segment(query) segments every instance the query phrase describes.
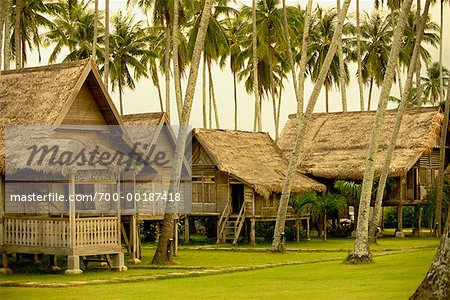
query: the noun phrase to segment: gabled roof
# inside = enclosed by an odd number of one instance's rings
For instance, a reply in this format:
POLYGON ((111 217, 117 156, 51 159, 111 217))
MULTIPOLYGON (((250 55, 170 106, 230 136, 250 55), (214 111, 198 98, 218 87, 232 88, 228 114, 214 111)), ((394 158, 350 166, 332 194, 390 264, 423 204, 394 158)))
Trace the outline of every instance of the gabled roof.
MULTIPOLYGON (((313 114, 312 123, 308 126, 305 138, 304 151, 301 157, 299 168, 304 173, 323 178, 338 179, 362 179, 364 172, 376 111, 362 112, 319 113, 313 114)), ((429 107, 425 108, 412 108, 405 111, 389 171, 389 176, 399 176, 412 167, 422 154, 429 152, 434 147, 438 146, 439 142, 440 129, 443 116, 438 107, 429 107)), ((395 121, 397 110, 387 110, 376 162, 376 177, 380 174, 389 143, 395 121)), ((286 157, 290 157, 295 140, 296 116, 291 115, 278 140, 278 145, 286 157)))
POLYGON ((109 125, 121 125, 122 121, 114 105, 103 84, 96 65, 90 58, 79 61, 62 63, 47 66, 19 69, 21 70, 2 71, 0 78, 0 173, 4 173, 4 128, 9 125, 45 125, 56 126, 60 125, 83 85, 85 83, 94 96, 96 102, 109 125))
MULTIPOLYGON (((193 129, 193 135, 198 141, 213 161, 219 170, 227 173, 252 186, 256 192, 266 197, 273 192, 281 192, 288 165, 287 160, 283 157, 282 153, 267 133, 261 133, 240 131, 201 129, 193 129)), ((295 192, 302 192, 310 190, 322 191, 326 189, 324 185, 297 172, 292 180, 292 190, 295 192)))

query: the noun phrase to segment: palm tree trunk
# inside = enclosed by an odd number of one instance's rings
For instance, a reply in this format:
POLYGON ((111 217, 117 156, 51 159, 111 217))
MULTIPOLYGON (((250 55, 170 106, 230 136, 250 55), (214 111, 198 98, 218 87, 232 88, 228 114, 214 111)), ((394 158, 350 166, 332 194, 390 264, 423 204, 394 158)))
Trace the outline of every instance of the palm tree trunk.
MULTIPOLYGON (((416 60, 416 68, 415 66, 416 72, 416 102, 418 107, 422 107, 422 95, 421 74, 421 59, 420 55, 419 55, 416 60)), ((421 22, 420 18, 421 12, 421 0, 417 0, 416 22, 417 25, 416 30, 416 37, 419 36, 420 28, 419 30, 419 25, 421 22)))
POLYGON ((330 112, 329 111, 329 90, 327 86, 325 84, 325 92, 326 100, 325 98, 326 102, 325 100, 326 109, 326 113, 330 112))
POLYGON ((357 49, 357 54, 358 76, 359 95, 360 99, 360 110, 364 112, 364 87, 362 75, 362 64, 361 37, 360 16, 360 6, 359 8, 360 3, 358 2, 361 0, 356 0, 356 27, 357 49))
POLYGON ((258 77, 258 69, 257 36, 256 11, 257 1, 253 0, 252 3, 252 51, 253 59, 252 57, 253 79, 253 85, 255 100, 255 122, 254 126, 253 131, 258 131, 259 133, 262 129, 261 109, 260 100, 259 90, 258 77))
MULTIPOLYGON (((342 109, 345 113, 347 110, 347 106, 346 85, 346 77, 344 65, 343 49, 342 44, 342 33, 341 36, 341 41, 338 45, 339 68, 340 82, 341 97, 342 103, 342 109)), ((339 15, 340 13, 340 9, 341 5, 340 0, 337 0, 337 14, 339 15)))
POLYGON ((443 73, 443 25, 444 27, 443 22, 444 0, 441 0, 440 7, 440 35, 439 56, 439 60, 440 76, 439 80, 440 88, 440 101, 444 102, 444 94, 443 73))
POLYGON ((296 228, 296 240, 297 244, 300 243, 300 220, 298 216, 296 218, 296 224, 295 222, 296 228))
MULTIPOLYGON (((211 84, 208 76, 208 128, 211 129, 212 129, 212 110, 213 112, 212 103, 212 99, 211 84)), ((207 68, 208 66, 208 61, 207 63, 207 68)))
POLYGON ((97 42, 98 36, 98 13, 99 5, 98 1, 100 0, 94 0, 95 7, 94 12, 94 33, 92 49, 92 58, 94 61, 95 63, 96 59, 97 42))
MULTIPOLYGON (((171 172, 171 178, 169 188, 169 193, 174 193, 178 191, 181 174, 183 160, 188 132, 188 127, 195 90, 198 73, 198 69, 205 40, 207 30, 211 13, 212 0, 205 0, 204 7, 196 40, 191 61, 191 65, 188 80, 180 123, 180 129, 177 137, 176 148, 173 165, 171 172)), ((161 264, 170 262, 170 257, 168 256, 167 249, 169 239, 173 237, 174 220, 175 214, 170 210, 174 203, 168 202, 159 241, 158 246, 152 261, 153 264, 161 264)))
POLYGON ((372 110, 371 109, 371 102, 373 87, 373 83, 374 79, 372 77, 370 80, 369 90, 368 101, 368 111, 372 110))
POLYGON ((280 82, 280 83, 279 91, 278 100, 277 117, 276 122, 278 130, 279 130, 280 126, 280 119, 282 98, 282 83, 280 82))
POLYGON ((173 41, 173 62, 174 74, 175 90, 178 118, 181 118, 182 103, 181 84, 181 78, 179 66, 178 48, 179 42, 179 0, 174 0, 174 8, 173 31, 172 35, 173 41))
MULTIPOLYGON (((397 138, 401 125, 403 116, 408 104, 409 92, 412 86, 414 73, 418 74, 416 69, 417 65, 417 59, 420 55, 420 46, 423 36, 426 22, 418 21, 421 22, 417 25, 418 31, 418 35, 417 35, 405 84, 405 87, 401 96, 401 101, 399 105, 393 130, 380 177, 378 184, 376 198, 374 206, 372 221, 369 228, 369 239, 371 242, 375 242, 375 238, 376 230, 381 218, 382 202, 390 165, 394 150, 397 143, 397 138)), ((427 0, 425 6, 423 16, 421 19, 419 16, 418 20, 426 20, 427 18, 430 4, 430 0, 427 0)))
MULTIPOLYGON (((1 52, 1 50, 3 46, 4 34, 4 30, 3 30, 5 23, 5 15, 4 6, 5 2, 4 0, 0 0, 1 7, 0 16, 0 50, 1 52)), ((0 73, 2 64, 3 55, 0 54, 0 73)))
POLYGON ((203 128, 207 128, 207 111, 206 92, 206 55, 204 51, 203 54, 203 67, 202 90, 202 101, 203 121, 203 128))
MULTIPOLYGON (((273 70, 273 53, 271 46, 269 46, 269 74, 270 88, 270 92, 272 100, 273 114, 274 125, 275 133, 275 142, 277 141, 278 137, 277 116, 277 105, 276 100, 274 83, 273 70)), ((269 45, 271 44, 271 40, 269 35, 268 40, 269 38, 269 45)))
POLYGON ((400 96, 400 98, 403 93, 402 86, 401 69, 399 63, 397 66, 397 70, 398 84, 400 96))
POLYGON ((448 126, 450 109, 450 83, 447 90, 447 95, 445 105, 444 117, 441 130, 440 143, 440 148, 439 167, 437 183, 436 203, 435 214, 435 224, 437 232, 437 236, 440 236, 442 232, 442 214, 443 188, 444 176, 446 143, 448 126))
POLYGON ((111 0, 105 0, 105 41, 104 39, 105 45, 105 56, 104 77, 104 82, 107 90, 108 90, 109 84, 109 73, 110 53, 110 45, 109 40, 110 30, 109 26, 110 22, 110 12, 109 1, 111 0))
POLYGON ((123 110, 123 106, 122 91, 122 85, 119 79, 119 85, 118 87, 119 91, 119 95, 120 109, 120 115, 122 116, 124 115, 123 110))
POLYGON ((15 57, 16 69, 20 69, 22 65, 21 58, 22 58, 21 43, 21 24, 20 20, 22 8, 22 0, 17 0, 16 3, 15 24, 15 37, 14 35, 15 41, 15 57))
POLYGON ((168 20, 166 20, 165 39, 165 71, 165 87, 166 109, 166 113, 169 120, 170 120, 170 48, 171 44, 170 29, 170 25, 168 20))
POLYGON ((219 117, 218 112, 217 106, 214 89, 212 73, 211 66, 211 60, 208 60, 208 64, 209 82, 211 97, 211 99, 214 111, 214 116, 216 128, 219 129, 220 127, 219 117))
POLYGON ((238 106, 237 91, 236 74, 237 73, 233 71, 233 80, 234 98, 234 130, 237 130, 238 128, 238 106))
POLYGON ((369 228, 369 215, 372 187, 375 169, 376 157, 382 130, 385 113, 395 74, 402 43, 403 34, 407 18, 412 2, 412 0, 404 0, 401 6, 401 10, 400 17, 397 24, 392 44, 385 75, 381 91, 378 107, 372 132, 372 136, 363 179, 356 236, 353 252, 349 255, 348 260, 355 263, 365 262, 373 260, 370 252, 368 234, 369 228))
POLYGON ((160 108, 161 112, 164 112, 163 98, 162 97, 161 89, 160 85, 158 72, 156 71, 154 74, 155 77, 156 75, 155 83, 158 93, 159 102, 160 104, 160 108))
MULTIPOLYGON (((284 231, 287 210, 292 184, 291 179, 294 173, 297 169, 299 158, 304 141, 303 137, 307 129, 307 125, 311 120, 313 111, 333 58, 336 52, 342 30, 343 24, 345 20, 350 2, 350 0, 345 0, 339 18, 332 40, 331 44, 315 84, 307 105, 306 115, 303 114, 304 81, 306 70, 307 49, 309 30, 311 15, 312 0, 308 0, 304 24, 304 29, 302 41, 302 48, 298 90, 295 85, 296 79, 295 71, 292 54, 292 50, 288 43, 288 52, 292 75, 296 94, 297 106, 297 121, 296 138, 292 154, 290 158, 286 176, 283 183, 283 187, 277 214, 272 247, 272 251, 277 252, 282 251, 281 246, 281 235, 284 231)), ((285 1, 283 1, 284 11, 284 26, 287 39, 289 35, 286 13, 285 1)))
MULTIPOLYGON (((410 300, 429 299, 450 299, 450 225, 450 219, 448 217, 444 233, 442 236, 441 242, 429 270, 421 283, 413 295, 409 298, 410 300)), ((448 92, 446 101, 448 102, 449 96, 448 92)))
POLYGON ((5 15, 5 32, 4 53, 4 70, 10 70, 11 54, 11 42, 10 44, 11 26, 12 26, 11 22, 12 0, 6 0, 5 15))

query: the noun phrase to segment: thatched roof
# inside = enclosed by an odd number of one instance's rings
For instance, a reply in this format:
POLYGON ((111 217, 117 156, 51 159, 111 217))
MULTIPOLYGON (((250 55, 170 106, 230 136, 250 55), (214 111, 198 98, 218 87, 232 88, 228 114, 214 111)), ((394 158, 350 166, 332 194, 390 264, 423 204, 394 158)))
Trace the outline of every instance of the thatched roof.
MULTIPOLYGON (((308 127, 305 142, 304 150, 299 168, 303 172, 317 177, 335 179, 362 179, 364 172, 375 115, 376 111, 364 112, 317 113, 313 115, 312 124, 308 127)), ((439 145, 440 128, 443 116, 437 107, 430 108, 419 108, 409 109, 405 112, 389 172, 389 176, 398 176, 410 169, 422 154, 439 145)), ((376 163, 376 175, 380 174, 395 120, 397 110, 387 110, 386 116, 376 163)), ((296 116, 291 115, 279 138, 278 145, 286 157, 290 157, 295 140, 296 116)))
POLYGON ((4 136, 4 128, 9 125, 58 125, 72 104, 83 84, 88 81, 88 86, 95 95, 102 112, 112 125, 121 125, 120 118, 102 82, 95 63, 89 59, 40 67, 26 68, 20 70, 2 71, 0 78, 0 173, 4 173, 5 164, 4 157, 5 153, 4 136))
POLYGON ((122 119, 125 125, 139 125, 156 126, 164 123, 165 121, 167 125, 168 123, 167 115, 163 112, 154 112, 150 113, 141 113, 124 115, 123 114, 122 119))
MULTIPOLYGON (((266 197, 273 192, 281 192, 288 165, 287 160, 283 157, 282 153, 267 133, 260 133, 240 131, 222 130, 194 129, 193 135, 205 150, 213 161, 219 170, 226 172, 233 176, 250 185, 254 188, 256 192, 266 197)), ((292 180, 292 190, 295 192, 302 192, 310 190, 314 190, 321 191, 325 190, 325 186, 320 183, 297 172, 292 180)))

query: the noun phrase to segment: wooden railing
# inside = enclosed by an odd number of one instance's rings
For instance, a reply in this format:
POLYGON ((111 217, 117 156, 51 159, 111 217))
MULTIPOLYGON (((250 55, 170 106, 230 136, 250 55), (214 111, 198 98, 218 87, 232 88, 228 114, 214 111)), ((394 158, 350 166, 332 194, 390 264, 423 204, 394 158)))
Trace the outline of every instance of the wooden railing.
MULTIPOLYGON (((4 220, 4 245, 11 245, 36 246, 47 247, 71 247, 70 238, 69 218, 36 218, 6 217, 4 220)), ((119 244, 119 222, 117 217, 92 217, 88 218, 75 218, 75 243, 74 247, 81 246, 89 246, 119 244)))
POLYGON ((246 216, 245 209, 245 202, 242 206, 238 216, 235 223, 235 228, 234 232, 235 236, 234 235, 233 245, 237 244, 238 239, 244 223, 245 221, 246 216))
POLYGON ((227 201, 227 202, 221 215, 219 219, 218 226, 219 230, 218 231, 217 239, 217 243, 221 243, 219 242, 224 238, 222 238, 224 233, 229 216, 231 212, 231 201, 227 201))
POLYGON ((76 236, 75 242, 77 246, 102 245, 114 244, 118 244, 118 230, 119 230, 117 217, 93 217, 89 218, 81 218, 75 220, 76 236))
POLYGON ((7 245, 41 246, 62 247, 69 247, 69 224, 67 219, 33 219, 11 218, 4 218, 4 243, 7 245))

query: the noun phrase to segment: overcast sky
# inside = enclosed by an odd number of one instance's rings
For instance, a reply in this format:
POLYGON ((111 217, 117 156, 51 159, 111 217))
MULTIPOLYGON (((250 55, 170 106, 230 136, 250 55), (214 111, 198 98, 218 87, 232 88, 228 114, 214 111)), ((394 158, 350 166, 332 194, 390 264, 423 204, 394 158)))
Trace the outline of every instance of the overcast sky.
MULTIPOLYGON (((227 66, 222 70, 213 65, 213 74, 221 128, 234 129, 234 115, 232 75, 227 66)), ((124 93, 124 110, 125 114, 134 113, 159 111, 159 102, 156 88, 152 84, 149 78, 139 81, 134 91, 126 89, 124 93)), ((254 96, 246 93, 244 83, 240 82, 238 86, 238 99, 239 103, 238 116, 238 125, 240 130, 251 130, 254 110, 254 96)), ((281 130, 289 114, 296 112, 296 102, 292 84, 287 80, 283 93, 281 115, 281 130)), ((348 110, 359 110, 359 95, 356 77, 356 66, 352 65, 350 69, 351 81, 347 88, 348 104, 348 110)), ((202 127, 201 103, 202 99, 201 86, 201 73, 199 73, 190 124, 194 127, 202 127)), ((448 37, 450 32, 450 7, 446 4, 444 12, 444 47, 443 54, 444 64, 448 69, 450 66, 450 41, 448 37)), ((271 102, 266 99, 263 103, 263 131, 270 132, 273 136, 274 126, 271 102)), ((340 93, 333 88, 330 94, 330 111, 342 111, 340 93)), ((42 52, 42 62, 38 63, 37 54, 30 54, 28 66, 42 65, 47 63, 50 50, 45 48, 42 52)), ((126 9, 126 0, 111 0, 111 13, 126 9)), ((315 110, 320 113, 325 110, 325 94, 323 88, 315 110)), ((172 84, 171 97, 173 101, 171 107, 173 124, 177 123, 173 83, 172 84)), ((439 24, 439 6, 434 5, 429 12, 433 20, 439 24)), ((361 0, 361 10, 372 11, 374 1, 361 0)), ((335 1, 314 1, 314 5, 319 4, 324 7, 335 7, 335 1)), ((305 86, 305 97, 307 100, 313 88, 312 83, 308 80, 305 86)), ((375 87, 372 99, 372 109, 376 108, 379 92, 375 87)), ((438 61, 438 49, 429 49, 432 56, 432 61, 438 61)), ((399 97, 398 86, 393 86, 391 94, 399 97)), ((112 92, 112 98, 118 105, 118 96, 117 92, 112 92)), ((301 2, 304 6, 305 1, 287 0, 288 4, 301 2)), ((164 80, 161 76, 161 88, 164 96, 164 80)), ((251 1, 237 1, 238 5, 242 3, 250 5, 251 1)), ((349 13, 354 13, 354 2, 350 8, 349 13)), ((367 104, 368 87, 366 87, 365 94, 367 104)), ((104 2, 100 1, 100 9, 104 8, 104 2)), ((186 79, 182 83, 184 92, 186 79)), ((391 108, 395 106, 390 103, 391 108)), ((138 18, 144 17, 141 14, 138 18)))

